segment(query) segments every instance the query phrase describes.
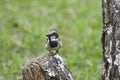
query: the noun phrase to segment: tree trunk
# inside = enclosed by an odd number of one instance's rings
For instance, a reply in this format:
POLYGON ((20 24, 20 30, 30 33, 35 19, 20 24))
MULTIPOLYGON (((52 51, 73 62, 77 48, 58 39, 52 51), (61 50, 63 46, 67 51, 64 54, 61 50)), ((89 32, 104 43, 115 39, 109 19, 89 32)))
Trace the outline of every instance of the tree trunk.
POLYGON ((103 27, 104 25, 103 30, 102 36, 103 52, 103 63, 104 61, 103 67, 102 80, 120 80, 120 0, 102 0, 103 14, 103 27))
POLYGON ((62 58, 59 54, 51 55, 52 54, 47 54, 41 57, 38 57, 34 59, 24 66, 22 69, 23 80, 74 80, 71 73, 66 66, 62 58))

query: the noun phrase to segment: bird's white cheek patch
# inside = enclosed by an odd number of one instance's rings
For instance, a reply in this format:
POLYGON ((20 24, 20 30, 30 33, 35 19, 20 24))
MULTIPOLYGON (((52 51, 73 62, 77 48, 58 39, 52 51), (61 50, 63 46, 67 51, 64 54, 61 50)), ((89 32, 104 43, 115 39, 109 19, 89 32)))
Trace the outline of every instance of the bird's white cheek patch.
POLYGON ((51 40, 54 41, 55 40, 55 36, 51 36, 51 40))

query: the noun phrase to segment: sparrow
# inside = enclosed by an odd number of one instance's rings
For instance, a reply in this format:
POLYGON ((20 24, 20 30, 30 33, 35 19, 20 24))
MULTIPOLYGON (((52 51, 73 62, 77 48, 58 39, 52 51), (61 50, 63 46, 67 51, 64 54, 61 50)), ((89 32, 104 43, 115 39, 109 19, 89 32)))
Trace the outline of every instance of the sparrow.
POLYGON ((51 29, 49 34, 46 35, 47 37, 46 49, 51 53, 54 53, 55 50, 55 53, 59 53, 59 49, 61 48, 62 44, 62 43, 56 30, 55 29, 51 29))

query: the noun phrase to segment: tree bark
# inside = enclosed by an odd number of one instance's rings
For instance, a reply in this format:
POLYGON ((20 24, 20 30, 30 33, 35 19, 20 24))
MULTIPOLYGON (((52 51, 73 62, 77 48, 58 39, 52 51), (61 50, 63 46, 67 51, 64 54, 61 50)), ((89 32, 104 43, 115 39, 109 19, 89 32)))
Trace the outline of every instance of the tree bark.
POLYGON ((103 52, 103 63, 104 61, 103 67, 102 80, 120 80, 120 0, 102 0, 103 14, 103 31, 102 36, 103 52))
POLYGON ((24 66, 23 66, 22 70, 23 80, 74 80, 72 75, 68 68, 66 66, 62 58, 59 54, 51 55, 52 54, 47 54, 41 57, 38 57, 32 60, 24 66))

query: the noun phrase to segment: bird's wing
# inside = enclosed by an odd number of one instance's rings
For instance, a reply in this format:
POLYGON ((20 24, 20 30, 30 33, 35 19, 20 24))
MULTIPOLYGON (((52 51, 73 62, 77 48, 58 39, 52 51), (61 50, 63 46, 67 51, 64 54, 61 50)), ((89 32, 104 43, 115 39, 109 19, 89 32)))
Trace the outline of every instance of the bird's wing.
POLYGON ((60 46, 64 45, 62 43, 62 41, 59 41, 60 46))

